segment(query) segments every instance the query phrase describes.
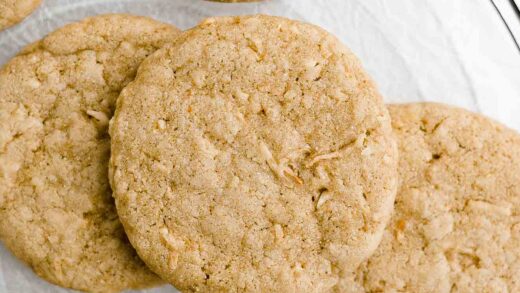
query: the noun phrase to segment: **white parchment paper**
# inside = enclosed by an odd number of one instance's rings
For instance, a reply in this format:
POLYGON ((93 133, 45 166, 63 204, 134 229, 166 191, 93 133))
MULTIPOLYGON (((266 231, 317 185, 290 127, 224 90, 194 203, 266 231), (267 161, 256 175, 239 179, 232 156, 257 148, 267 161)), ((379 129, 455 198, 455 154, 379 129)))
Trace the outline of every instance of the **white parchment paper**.
MULTIPOLYGON (((150 16, 186 29, 208 16, 262 13, 285 16, 310 22, 321 26, 337 36, 358 55, 367 70, 375 80, 388 103, 422 101, 437 101, 456 105, 488 115, 520 131, 520 54, 502 21, 488 0, 392 0, 273 0, 259 3, 227 4, 193 0, 43 0, 42 6, 22 23, 0 33, 0 64, 5 64, 20 48, 65 24, 93 15, 112 12, 123 12, 150 16)), ((14 258, 4 247, 0 245, 0 292, 71 292, 49 284, 35 276, 30 269, 14 258)), ((166 286, 161 288, 152 289, 145 292, 176 292, 174 288, 166 286)))

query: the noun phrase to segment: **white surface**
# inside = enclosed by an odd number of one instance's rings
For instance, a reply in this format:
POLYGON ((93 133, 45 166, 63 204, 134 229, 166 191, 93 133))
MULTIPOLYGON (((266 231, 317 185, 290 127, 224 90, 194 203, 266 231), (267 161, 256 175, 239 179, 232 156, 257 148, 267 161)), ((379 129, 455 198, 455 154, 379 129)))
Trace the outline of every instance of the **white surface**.
MULTIPOLYGON (((78 20, 86 16, 111 12, 126 12, 150 16, 174 24, 183 29, 190 28, 206 16, 262 13, 280 15, 307 21, 321 26, 339 37, 359 56, 368 71, 376 81, 387 102, 436 101, 453 104, 484 113, 520 131, 520 54, 497 13, 488 0, 419 0, 273 0, 263 3, 241 4, 224 4, 192 0, 45 0, 41 8, 24 22, 0 34, 0 64, 4 64, 22 47, 64 24, 78 20)), ((20 263, 0 245, 0 292, 67 292, 38 279, 28 268, 20 263)), ((173 292, 172 286, 146 292, 173 292)))
MULTIPOLYGON (((499 10, 502 17, 507 24, 508 28, 509 28, 510 32, 519 43, 520 41, 520 17, 515 10, 517 6, 514 1, 506 0, 493 0, 494 3, 498 10, 499 10)), ((516 0, 516 1, 520 3, 520 0, 516 0)))

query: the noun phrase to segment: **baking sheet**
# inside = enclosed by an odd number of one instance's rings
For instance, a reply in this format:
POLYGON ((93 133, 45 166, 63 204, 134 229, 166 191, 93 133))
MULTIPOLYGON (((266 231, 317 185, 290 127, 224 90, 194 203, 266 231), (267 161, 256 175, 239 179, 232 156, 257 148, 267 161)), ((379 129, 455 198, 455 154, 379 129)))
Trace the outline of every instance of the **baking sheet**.
MULTIPOLYGON (((273 0, 259 3, 227 4, 193 0, 44 0, 42 6, 22 23, 0 33, 0 64, 5 64, 21 47, 42 37, 47 33, 65 24, 79 20, 85 17, 102 13, 121 12, 150 16, 186 29, 208 16, 262 13, 289 17, 320 25, 337 36, 355 52, 378 85, 387 103, 422 101, 437 101, 456 105, 488 115, 520 131, 520 53, 496 11, 489 0, 425 0, 421 1, 407 0, 273 0)), ((0 292, 72 292, 51 285, 37 278, 30 269, 15 259, 4 247, 0 245, 0 292)), ((142 292, 175 292, 171 285, 142 292)))

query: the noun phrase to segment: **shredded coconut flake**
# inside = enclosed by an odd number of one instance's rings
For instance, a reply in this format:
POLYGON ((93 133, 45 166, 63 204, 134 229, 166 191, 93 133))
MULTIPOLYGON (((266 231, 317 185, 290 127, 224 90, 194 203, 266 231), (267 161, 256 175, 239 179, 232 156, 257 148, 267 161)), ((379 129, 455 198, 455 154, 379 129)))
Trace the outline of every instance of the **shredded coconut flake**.
POLYGON ((164 119, 160 119, 157 121, 157 125, 159 129, 165 129, 166 127, 166 121, 162 120, 164 119))
POLYGON ((280 240, 283 239, 284 236, 283 229, 280 224, 275 224, 274 227, 274 229, 276 240, 280 240))
POLYGON ((108 114, 107 116, 104 112, 91 110, 87 110, 86 113, 90 116, 97 120, 101 125, 108 125, 109 121, 108 114))
POLYGON ((331 153, 325 154, 316 156, 309 162, 304 165, 308 168, 310 168, 311 167, 320 161, 334 159, 340 157, 340 153, 338 152, 333 152, 331 153))
POLYGON ((250 96, 239 89, 236 89, 234 93, 234 96, 240 100, 240 101, 244 102, 248 100, 249 97, 250 96))
POLYGON ((293 181, 298 184, 301 185, 304 183, 302 179, 297 176, 292 170, 287 167, 283 172, 284 175, 288 177, 293 181))
POLYGON ((205 81, 205 77, 203 72, 199 70, 192 71, 190 75, 192 79, 194 85, 198 87, 202 87, 203 86, 205 81))
POLYGON ((166 246, 171 250, 177 250, 183 247, 184 246, 184 242, 180 240, 174 238, 166 227, 162 227, 159 231, 161 238, 161 239, 166 246))
POLYGON ((288 166, 286 164, 286 160, 281 159, 285 164, 280 164, 275 161, 271 152, 265 143, 261 142, 259 145, 262 158, 266 161, 271 170, 281 179, 290 179, 291 181, 300 185, 303 184, 303 180, 297 176, 293 170, 288 166))
POLYGON ((329 200, 330 200, 332 196, 331 195, 329 192, 323 192, 320 196, 317 202, 316 207, 318 209, 329 200))

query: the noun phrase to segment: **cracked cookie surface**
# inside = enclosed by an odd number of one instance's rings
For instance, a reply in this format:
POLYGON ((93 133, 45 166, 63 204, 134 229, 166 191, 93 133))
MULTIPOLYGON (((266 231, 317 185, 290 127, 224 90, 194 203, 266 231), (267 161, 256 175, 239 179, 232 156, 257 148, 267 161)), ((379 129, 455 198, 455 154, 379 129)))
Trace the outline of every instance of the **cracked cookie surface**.
POLYGON ((374 85, 364 72, 355 56, 328 33, 313 25, 265 15, 208 19, 144 61, 134 82, 122 91, 110 131, 113 143, 110 170, 118 212, 131 241, 144 261, 162 277, 183 291, 213 292, 325 292, 335 290, 342 275, 352 271, 375 250, 391 213, 397 185, 397 147, 393 137, 388 113, 374 85))
POLYGON ((17 23, 21 21, 36 9, 40 4, 42 0, 0 0, 0 31, 17 23))
POLYGON ((520 292, 520 134, 480 115, 446 105, 425 103, 421 104, 393 105, 389 107, 394 130, 398 139, 400 154, 400 186, 396 199, 395 212, 378 249, 358 273, 356 292, 520 292))
POLYGON ((108 122, 114 110, 116 98, 123 87, 132 80, 141 61, 157 49, 177 36, 179 30, 147 18, 125 15, 105 15, 86 19, 59 29, 38 42, 27 47, 0 71, 0 237, 6 246, 43 278, 57 285, 92 292, 106 292, 151 286, 160 283, 159 278, 146 268, 129 243, 117 215, 108 181, 108 164, 110 149, 108 122))

